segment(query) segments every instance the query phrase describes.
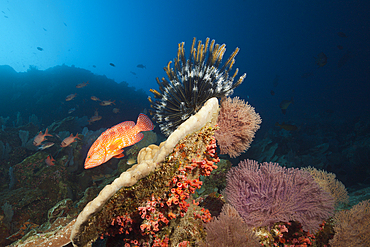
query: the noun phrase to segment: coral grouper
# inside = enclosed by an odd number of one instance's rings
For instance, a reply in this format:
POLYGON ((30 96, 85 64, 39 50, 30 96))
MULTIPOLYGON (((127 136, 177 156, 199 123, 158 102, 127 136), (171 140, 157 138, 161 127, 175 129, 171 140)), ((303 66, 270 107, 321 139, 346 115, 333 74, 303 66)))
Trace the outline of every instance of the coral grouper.
POLYGON ((143 138, 144 134, 139 132, 143 131, 148 131, 153 130, 154 126, 150 119, 144 114, 140 114, 137 121, 137 125, 132 121, 126 121, 116 125, 102 133, 98 138, 93 144, 88 152, 84 167, 87 169, 95 167, 100 165, 108 161, 113 157, 119 158, 123 157, 123 148, 134 144, 140 141, 143 138))

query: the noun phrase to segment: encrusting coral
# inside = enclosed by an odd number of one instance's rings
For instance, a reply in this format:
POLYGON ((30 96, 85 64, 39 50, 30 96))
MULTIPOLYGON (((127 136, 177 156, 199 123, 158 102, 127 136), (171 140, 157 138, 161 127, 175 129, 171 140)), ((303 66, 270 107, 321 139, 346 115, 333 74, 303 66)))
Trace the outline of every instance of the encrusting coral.
POLYGON ((255 135, 255 133, 260 127, 262 121, 258 113, 256 113, 253 107, 243 100, 239 99, 239 97, 229 98, 230 97, 222 99, 220 112, 217 125, 218 124, 219 129, 215 133, 216 140, 220 148, 220 154, 228 154, 231 158, 235 158, 248 149, 255 135))
MULTIPOLYGON (((193 221, 192 225, 198 225, 200 229, 186 240, 182 240, 178 244, 185 241, 195 241, 202 233, 202 222, 210 221, 211 217, 208 211, 197 206, 198 202, 191 200, 191 194, 203 184, 199 179, 200 175, 209 175, 211 171, 218 167, 213 164, 219 161, 215 153, 216 142, 213 136, 218 113, 218 102, 216 98, 209 99, 200 111, 178 127, 165 142, 158 147, 154 144, 139 151, 138 163, 125 172, 110 185, 106 186, 94 200, 88 204, 78 217, 71 235, 71 240, 75 246, 83 246, 100 237, 122 234, 126 243, 159 246, 166 246, 170 238, 170 234, 174 232, 174 220, 178 224, 189 225, 189 220, 193 221), (184 217, 192 203, 195 208, 191 219, 184 217)), ((172 244, 175 240, 171 238, 172 244)))

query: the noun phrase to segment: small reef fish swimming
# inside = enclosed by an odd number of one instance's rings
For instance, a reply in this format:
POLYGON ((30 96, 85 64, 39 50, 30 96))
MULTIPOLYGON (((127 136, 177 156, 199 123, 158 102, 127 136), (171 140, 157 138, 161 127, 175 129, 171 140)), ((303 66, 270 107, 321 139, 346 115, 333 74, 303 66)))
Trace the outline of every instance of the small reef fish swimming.
POLYGON ((322 52, 320 53, 319 53, 317 58, 315 57, 314 57, 316 61, 316 64, 320 67, 322 67, 327 64, 327 56, 322 52))
POLYGON ((279 106, 281 109, 283 114, 286 114, 286 110, 292 102, 293 103, 294 103, 293 98, 290 100, 282 100, 282 101, 279 106))
POLYGON ((60 146, 62 147, 66 147, 68 146, 75 141, 76 141, 76 137, 77 139, 81 139, 78 136, 78 132, 74 137, 72 133, 69 137, 66 137, 62 142, 60 146))
POLYGON ((43 51, 43 48, 39 47, 36 48, 40 51, 43 51))
POLYGON ((115 105, 114 101, 115 102, 115 100, 113 101, 107 100, 108 101, 104 101, 100 102, 100 105, 103 106, 108 106, 114 104, 115 105))
POLYGON ((56 164, 54 163, 55 159, 50 155, 45 159, 45 163, 49 166, 53 166, 56 164))
POLYGON ((337 33, 339 37, 346 38, 347 38, 347 35, 343 32, 339 32, 337 33))
POLYGON ((115 64, 111 63, 109 65, 113 67, 116 67, 115 64))
POLYGON ((132 121, 126 121, 116 125, 110 128, 103 132, 93 144, 90 149, 87 155, 84 166, 86 170, 100 165, 108 161, 113 157, 118 158, 123 158, 123 148, 130 146, 140 141, 144 137, 143 133, 139 133, 142 131, 149 131, 153 130, 154 126, 151 120, 145 114, 140 114, 137 120, 137 125, 132 121))
POLYGON ((131 157, 127 160, 126 164, 128 165, 132 165, 136 163, 136 158, 135 157, 131 157))
POLYGON ((82 88, 88 85, 86 84, 89 84, 89 81, 85 82, 83 82, 79 84, 76 85, 76 88, 82 88))
POLYGON ((48 130, 47 128, 44 134, 43 134, 41 130, 38 135, 34 137, 33 144, 35 146, 40 146, 42 142, 46 140, 47 139, 44 137, 48 136, 53 136, 50 134, 48 134, 48 130))
POLYGON ((77 109, 74 108, 72 108, 68 110, 68 114, 74 113, 73 112, 77 109))
POLYGON ((77 96, 77 93, 73 94, 71 94, 67 96, 65 100, 67 101, 71 101, 72 100, 77 96))
POLYGON ((91 100, 96 101, 102 101, 100 99, 95 96, 91 96, 91 100))
POLYGON ((138 64, 137 67, 143 69, 145 68, 146 70, 146 66, 142 64, 138 64))
POLYGON ((56 143, 51 142, 47 142, 43 144, 37 149, 39 150, 43 150, 51 147, 56 143))
POLYGON ((119 112, 119 108, 114 108, 113 111, 113 113, 117 114, 119 112))
POLYGON ((102 119, 102 116, 95 115, 91 117, 88 121, 88 122, 90 125, 94 122, 98 121, 102 119))
POLYGON ((294 131, 298 130, 298 127, 294 125, 284 123, 284 122, 281 124, 280 125, 277 121, 275 124, 275 126, 281 127, 279 128, 289 131, 294 131))

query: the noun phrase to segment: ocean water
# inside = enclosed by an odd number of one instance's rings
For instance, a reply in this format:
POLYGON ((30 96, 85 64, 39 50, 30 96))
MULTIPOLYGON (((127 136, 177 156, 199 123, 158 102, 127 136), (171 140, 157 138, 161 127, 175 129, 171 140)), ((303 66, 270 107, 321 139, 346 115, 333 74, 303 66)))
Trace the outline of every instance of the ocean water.
MULTIPOLYGON (((76 217, 83 207, 78 206, 86 189, 93 188, 96 194, 106 182, 121 172, 118 158, 91 170, 85 170, 83 164, 90 146, 104 130, 125 121, 136 121, 140 113, 150 114, 151 105, 147 96, 153 97, 150 89, 160 90, 156 80, 167 76, 163 68, 177 57, 178 43, 185 42, 185 54, 188 59, 193 38, 204 42, 209 38, 219 44, 226 44, 224 63, 236 48, 240 48, 230 75, 238 68, 238 77, 247 72, 247 78, 234 91, 232 97, 237 96, 249 103, 261 117, 262 123, 249 149, 236 158, 221 154, 220 159, 229 160, 234 167, 243 159, 253 159, 262 162, 276 162, 285 167, 300 168, 310 166, 333 173, 344 185, 350 194, 350 202, 345 209, 370 198, 366 191, 370 184, 370 98, 370 32, 369 3, 365 1, 190 1, 87 1, 5 0, 0 3, 0 45, 0 169, 2 218, 0 232, 0 246, 6 246, 18 240, 33 228, 48 222, 48 211, 62 200, 71 199, 71 216, 76 217), (55 145, 40 151, 32 142, 41 130, 43 134, 47 128, 53 136, 46 139, 55 145), (61 141, 71 134, 81 137, 67 148, 60 148, 61 141), (56 159, 56 166, 49 166, 44 162, 50 155, 56 159), (50 191, 45 184, 55 184, 50 191), (63 191, 58 187, 60 183, 67 188, 63 191), (365 195, 360 198, 355 197, 356 192, 365 195)), ((158 144, 167 138, 160 132, 158 124, 154 122, 154 141, 158 144)), ((135 158, 138 151, 127 147, 124 159, 135 158)), ((225 183, 214 189, 220 194, 225 183)))

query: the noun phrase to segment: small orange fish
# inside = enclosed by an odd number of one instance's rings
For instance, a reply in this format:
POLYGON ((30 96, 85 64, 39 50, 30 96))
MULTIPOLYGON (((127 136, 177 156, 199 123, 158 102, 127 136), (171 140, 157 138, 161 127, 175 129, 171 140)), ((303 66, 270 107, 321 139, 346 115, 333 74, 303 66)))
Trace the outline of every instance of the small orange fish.
POLYGON ((50 155, 45 159, 45 163, 50 166, 54 166, 55 164, 56 163, 52 163, 56 160, 50 155))
POLYGON ((113 111, 113 113, 117 114, 119 112, 119 108, 114 108, 113 111))
POLYGON ((114 104, 115 100, 113 101, 107 100, 108 101, 103 101, 99 104, 103 106, 108 106, 112 104, 116 105, 115 104, 115 102, 114 104))
POLYGON ((73 94, 71 94, 67 96, 65 100, 67 101, 71 101, 72 100, 76 97, 77 93, 73 94))
POLYGON ((95 115, 91 117, 88 121, 89 125, 90 124, 94 122, 98 121, 102 119, 102 116, 95 115))
POLYGON ((85 82, 84 82, 76 85, 76 88, 82 88, 88 85, 86 84, 89 84, 89 81, 85 82))
POLYGON ((72 133, 69 137, 66 137, 62 142, 60 146, 62 147, 66 147, 68 146, 75 141, 76 137, 77 139, 81 139, 78 136, 78 132, 74 137, 72 133))
POLYGON ((112 158, 112 157, 119 158, 123 157, 123 148, 134 144, 140 141, 143 138, 144 134, 139 132, 144 131, 148 131, 153 130, 154 126, 150 119, 145 114, 140 114, 137 120, 137 125, 132 121, 126 121, 116 125, 110 128, 103 132, 93 144, 90 149, 87 155, 84 166, 86 170, 100 165, 106 162, 112 158))
POLYGON ((35 146, 40 146, 42 142, 46 140, 46 138, 44 137, 48 136, 52 136, 53 135, 48 134, 48 130, 47 128, 44 135, 41 130, 38 135, 34 137, 33 144, 35 146))
POLYGON ((102 101, 100 99, 95 96, 91 96, 91 100, 96 101, 102 101))

